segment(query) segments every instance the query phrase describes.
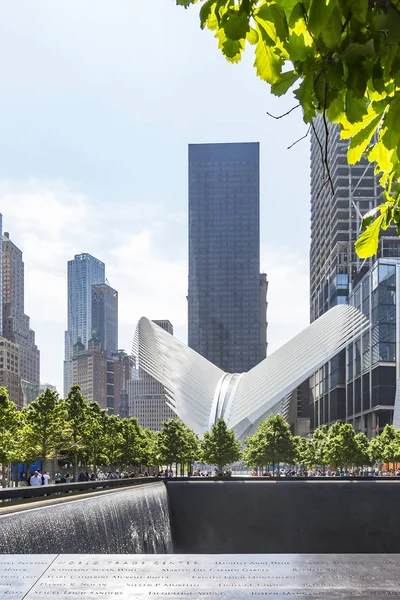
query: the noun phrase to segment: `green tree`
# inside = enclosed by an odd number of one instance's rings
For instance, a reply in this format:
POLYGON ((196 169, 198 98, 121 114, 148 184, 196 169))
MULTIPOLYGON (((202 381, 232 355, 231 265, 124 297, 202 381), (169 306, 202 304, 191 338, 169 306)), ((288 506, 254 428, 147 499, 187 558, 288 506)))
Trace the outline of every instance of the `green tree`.
POLYGON ((33 401, 26 406, 23 410, 23 420, 24 424, 21 435, 24 458, 25 461, 30 461, 34 458, 42 460, 42 472, 47 471, 47 460, 57 456, 62 445, 63 429, 65 428, 66 416, 66 411, 64 405, 59 401, 59 397, 57 392, 48 388, 33 401))
MULTIPOLYGON (((293 437, 288 424, 281 415, 271 415, 267 420, 261 423, 259 428, 256 433, 246 439, 246 448, 244 455, 246 464, 251 467, 272 465, 274 471, 275 466, 282 462, 289 464, 293 464, 296 459, 296 443, 293 437)), ((278 477, 280 472, 278 467, 278 477)))
POLYGON ((395 430, 393 426, 387 424, 383 430, 379 437, 382 451, 381 452, 381 457, 384 462, 389 466, 390 462, 395 466, 400 460, 400 434, 399 430, 395 430))
POLYGON ((158 468, 161 461, 160 459, 159 446, 159 432, 146 428, 142 430, 142 435, 140 443, 140 463, 148 467, 154 466, 158 468))
POLYGON ((314 431, 312 438, 313 460, 313 467, 318 466, 325 467, 325 450, 328 434, 328 425, 322 425, 314 431))
POLYGON ((97 470, 98 466, 104 458, 105 437, 107 428, 107 412, 96 402, 89 402, 86 408, 86 412, 85 427, 82 434, 82 440, 88 463, 92 465, 95 477, 97 477, 97 470))
POLYGON ((79 385, 76 384, 71 387, 67 397, 63 403, 65 409, 67 414, 67 422, 70 432, 69 451, 72 457, 73 469, 73 480, 77 481, 78 461, 79 454, 84 448, 84 442, 86 430, 88 423, 88 405, 82 393, 79 385))
POLYGON ((203 462, 210 465, 217 465, 219 472, 222 472, 225 466, 240 460, 242 456, 241 442, 237 441, 233 430, 229 430, 223 418, 219 418, 218 422, 212 425, 210 432, 205 432, 201 445, 201 454, 203 462))
POLYGON ((356 465, 361 467, 371 465, 371 459, 369 449, 369 441, 367 437, 363 432, 360 432, 355 435, 355 439, 358 449, 358 456, 356 456, 356 465))
POLYGON ((360 449, 357 442, 355 430, 351 424, 336 422, 329 429, 325 447, 325 464, 331 464, 340 469, 351 466, 359 466, 360 454, 360 449))
POLYGON ((296 448, 296 458, 295 462, 300 465, 307 467, 312 467, 316 465, 314 454, 313 438, 309 437, 302 437, 296 436, 293 438, 296 448))
MULTIPOLYGON (((182 458, 183 463, 187 464, 188 468, 188 472, 191 471, 191 465, 199 459, 201 450, 200 441, 198 435, 191 429, 185 425, 186 431, 186 437, 185 450, 184 454, 182 458)), ((183 464, 181 465, 182 475, 184 470, 183 464)))
POLYGON ((130 418, 125 418, 120 421, 121 446, 120 465, 121 471, 130 466, 136 466, 142 463, 143 447, 145 440, 145 435, 142 427, 140 426, 137 418, 132 417, 130 418))
POLYGON ((159 449, 161 462, 167 465, 171 468, 174 463, 176 467, 176 475, 178 475, 178 464, 183 463, 187 455, 187 426, 179 419, 172 419, 163 422, 163 427, 159 437, 159 449))
POLYGON ((123 426, 120 419, 115 415, 108 415, 106 420, 104 444, 104 449, 106 464, 114 466, 120 466, 123 459, 124 438, 122 432, 123 426))
POLYGON ((19 415, 15 403, 10 400, 7 391, 5 387, 0 387, 0 465, 2 468, 2 487, 6 487, 6 469, 11 462, 19 458, 17 454, 18 445, 16 444, 20 421, 19 415))
MULTIPOLYGON (((319 140, 323 159, 327 165, 328 120, 340 126, 342 138, 351 138, 348 153, 349 164, 356 164, 364 154, 376 165, 375 172, 381 175, 380 181, 385 190, 383 203, 364 217, 361 235, 356 244, 356 250, 360 258, 372 256, 377 250, 379 232, 394 222, 400 234, 400 147, 400 0, 218 0, 202 1, 200 12, 200 24, 213 32, 221 51, 229 62, 238 63, 246 47, 253 46, 255 57, 254 67, 259 78, 269 83, 273 94, 280 96, 296 85, 293 93, 302 109, 304 122, 314 129, 313 120, 318 113, 323 114, 326 136, 319 140)), ((187 7, 199 0, 176 0, 177 4, 187 7)), ((325 183, 332 186, 329 169, 325 183)))

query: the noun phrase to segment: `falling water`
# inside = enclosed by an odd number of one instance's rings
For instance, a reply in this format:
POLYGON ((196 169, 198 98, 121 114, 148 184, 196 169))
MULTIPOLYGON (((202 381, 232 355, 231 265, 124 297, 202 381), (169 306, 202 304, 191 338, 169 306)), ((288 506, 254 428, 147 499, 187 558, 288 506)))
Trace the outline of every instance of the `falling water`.
POLYGON ((172 545, 167 492, 163 483, 153 483, 120 491, 116 491, 89 497, 22 511, 0 516, 0 553, 41 553, 55 554, 60 553, 172 553, 172 545))

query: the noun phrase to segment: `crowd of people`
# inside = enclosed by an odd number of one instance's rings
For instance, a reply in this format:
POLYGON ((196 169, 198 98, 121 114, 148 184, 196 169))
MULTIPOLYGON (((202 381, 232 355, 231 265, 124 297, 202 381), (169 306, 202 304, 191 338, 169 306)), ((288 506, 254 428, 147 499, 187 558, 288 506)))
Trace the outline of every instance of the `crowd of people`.
MULTIPOLYGON (((149 477, 166 477, 171 478, 175 476, 171 470, 162 470, 158 472, 138 471, 139 472, 131 471, 120 471, 116 470, 104 471, 100 469, 97 473, 85 471, 79 471, 76 480, 78 482, 99 481, 121 479, 126 478, 149 477)), ((28 485, 33 486, 54 484, 71 483, 75 482, 72 474, 68 472, 64 473, 58 472, 55 475, 53 480, 45 470, 42 475, 41 471, 36 470, 26 480, 28 485)))
MULTIPOLYGON (((345 469, 341 470, 318 468, 308 469, 302 468, 298 469, 280 468, 282 469, 270 470, 262 472, 262 477, 303 477, 307 478, 320 477, 340 477, 344 478, 361 477, 400 477, 400 468, 395 469, 381 470, 373 468, 357 469, 345 469)), ((76 479, 77 482, 99 481, 142 477, 169 478, 173 478, 174 474, 172 470, 165 469, 157 472, 139 471, 124 472, 116 470, 108 471, 99 470, 96 475, 92 472, 84 471, 79 472, 76 479)), ((32 486, 67 483, 74 483, 73 475, 68 472, 64 473, 56 473, 53 481, 46 471, 42 473, 36 470, 27 480, 28 485, 32 486)), ((188 475, 192 477, 228 477, 232 476, 232 472, 228 470, 223 472, 198 469, 188 475)), ((252 470, 251 475, 255 477, 260 474, 252 470)))
MULTIPOLYGON (((288 469, 283 469, 263 472, 261 476, 268 477, 276 476, 287 477, 340 477, 344 478, 361 477, 400 477, 400 468, 396 469, 382 470, 372 468, 358 469, 332 469, 315 468, 311 469, 300 469, 296 470, 288 469)), ((257 472, 253 471, 251 476, 258 476, 257 472)))

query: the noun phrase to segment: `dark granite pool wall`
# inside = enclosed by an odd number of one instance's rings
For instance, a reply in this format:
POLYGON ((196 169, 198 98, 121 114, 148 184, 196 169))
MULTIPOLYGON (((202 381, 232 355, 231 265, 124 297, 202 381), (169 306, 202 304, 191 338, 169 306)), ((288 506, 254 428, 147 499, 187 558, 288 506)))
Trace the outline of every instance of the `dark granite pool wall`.
POLYGON ((196 481, 167 481, 167 488, 169 500, 174 553, 391 553, 400 552, 400 481, 328 481, 324 480, 298 481, 196 481))

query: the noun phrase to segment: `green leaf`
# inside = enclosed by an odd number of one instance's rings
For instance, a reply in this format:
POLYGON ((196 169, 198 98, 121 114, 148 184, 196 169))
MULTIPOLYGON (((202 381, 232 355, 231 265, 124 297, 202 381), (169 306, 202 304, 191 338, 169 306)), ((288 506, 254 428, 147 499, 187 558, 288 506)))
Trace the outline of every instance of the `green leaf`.
POLYGON ((369 0, 350 0, 350 9, 352 14, 359 22, 363 23, 366 21, 368 12, 369 4, 369 0))
POLYGON ((326 21, 325 25, 320 34, 324 43, 328 49, 334 49, 340 45, 342 32, 342 22, 341 13, 337 7, 335 6, 330 17, 326 21))
POLYGON ((256 46, 254 67, 255 66, 258 77, 272 84, 277 80, 280 74, 283 63, 283 59, 276 53, 276 46, 273 45, 273 42, 262 28, 258 28, 259 38, 256 46))
POLYGON ((384 218, 384 214, 382 214, 377 218, 370 224, 360 236, 355 244, 356 254, 361 258, 367 258, 371 257, 376 254, 378 248, 379 236, 380 231, 384 218))
POLYGON ((202 6, 200 10, 200 18, 201 28, 203 29, 205 26, 209 18, 213 8, 216 4, 215 0, 207 0, 202 6))
POLYGON ((216 32, 215 36, 219 41, 219 47, 222 51, 224 55, 229 62, 236 63, 240 61, 241 57, 241 53, 244 47, 244 41, 242 40, 237 41, 228 39, 226 36, 224 29, 221 28, 216 32))
POLYGON ((337 5, 337 0, 312 0, 312 1, 309 13, 308 28, 317 40, 320 36, 328 49, 336 48, 340 44, 341 38, 342 18, 341 13, 337 5))
POLYGON ((360 57, 370 57, 375 55, 375 49, 374 40, 372 37, 367 43, 363 44, 352 42, 348 45, 344 51, 339 54, 339 57, 342 61, 350 63, 360 57))
POLYGON ((368 79, 368 75, 365 69, 362 64, 358 60, 358 64, 354 65, 350 70, 349 68, 346 82, 348 86, 352 91, 355 98, 363 98, 365 94, 368 79))
POLYGON ((294 8, 299 2, 299 0, 280 0, 280 5, 283 9, 285 12, 287 19, 290 17, 294 8))
POLYGON ((314 56, 314 41, 307 28, 300 4, 297 4, 293 10, 289 22, 289 51, 292 62, 303 61, 308 57, 314 56))
POLYGON ((241 58, 241 53, 244 48, 244 44, 242 40, 237 40, 239 41, 227 39, 222 45, 222 49, 225 56, 228 61, 234 63, 238 63, 241 58))
POLYGON ((400 92, 398 92, 391 100, 383 120, 382 128, 383 132, 382 137, 382 141, 388 150, 396 149, 400 136, 400 92))
POLYGON ((295 82, 300 76, 292 70, 281 74, 275 82, 271 87, 272 93, 278 96, 285 94, 288 90, 295 82))
POLYGON ((176 4, 179 6, 183 6, 186 8, 187 8, 191 5, 197 2, 197 0, 176 0, 176 4))
POLYGON ((221 28, 224 29, 227 38, 234 41, 244 40, 246 37, 246 35, 250 28, 248 17, 244 14, 240 14, 237 12, 233 13, 227 13, 224 17, 221 22, 221 28))
POLYGON ((397 44, 400 40, 400 15, 397 8, 393 8, 389 9, 384 12, 380 12, 376 15, 372 21, 372 24, 375 30, 379 32, 385 32, 388 44, 397 44))
POLYGON ((314 74, 310 73, 305 76, 298 89, 294 93, 295 96, 299 101, 303 108, 303 119, 305 123, 310 123, 314 117, 316 113, 316 109, 313 102, 314 100, 314 88, 313 75, 314 74))
POLYGON ((327 63, 325 71, 326 71, 326 76, 329 83, 330 88, 334 87, 339 89, 343 89, 343 76, 344 72, 342 63, 339 59, 335 58, 335 59, 331 60, 327 63))
POLYGON ((383 92, 385 88, 384 81, 384 74, 380 61, 378 60, 379 61, 374 64, 372 71, 372 82, 375 89, 377 91, 381 93, 383 92))
POLYGON ((250 27, 250 29, 246 37, 247 41, 252 45, 256 45, 258 41, 259 37, 259 36, 256 30, 252 27, 250 27))
POLYGON ((385 205, 383 204, 379 204, 381 205, 375 207, 366 213, 363 217, 361 227, 361 231, 363 231, 372 223, 378 212, 382 211, 385 205))
POLYGON ((328 82, 323 71, 321 71, 317 76, 314 83, 314 89, 315 95, 321 107, 325 107, 327 103, 328 82))
POLYGON ((382 181, 385 184, 388 174, 393 170, 394 166, 393 158, 394 153, 394 149, 389 150, 383 143, 380 139, 370 150, 367 155, 369 161, 373 162, 375 161, 377 165, 375 170, 375 174, 382 172, 387 175, 382 181))
POLYGON ((350 123, 355 123, 361 120, 366 113, 367 113, 366 100, 363 98, 360 99, 355 96, 352 90, 348 89, 346 95, 346 106, 345 104, 347 118, 350 123))
POLYGON ((342 90, 335 99, 331 102, 327 108, 326 113, 327 117, 330 121, 334 123, 338 123, 342 121, 345 109, 345 92, 342 90))
POLYGON ((258 24, 263 27, 269 36, 274 42, 286 40, 288 33, 288 29, 284 11, 278 4, 270 4, 272 5, 263 4, 257 11, 254 16, 255 19, 258 24))
POLYGON ((367 125, 353 137, 349 146, 347 156, 349 164, 354 164, 358 162, 361 158, 372 138, 381 120, 381 115, 377 115, 369 121, 367 125))

